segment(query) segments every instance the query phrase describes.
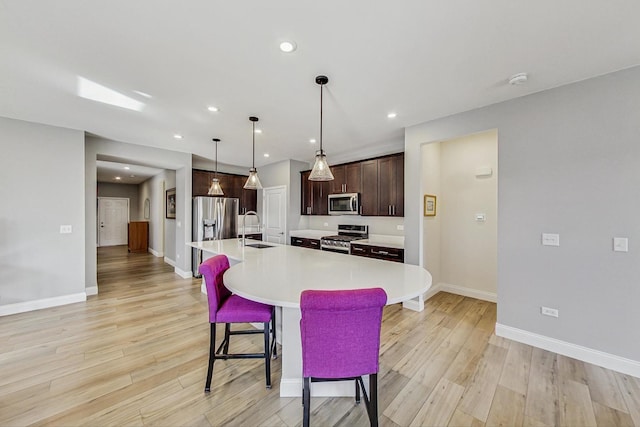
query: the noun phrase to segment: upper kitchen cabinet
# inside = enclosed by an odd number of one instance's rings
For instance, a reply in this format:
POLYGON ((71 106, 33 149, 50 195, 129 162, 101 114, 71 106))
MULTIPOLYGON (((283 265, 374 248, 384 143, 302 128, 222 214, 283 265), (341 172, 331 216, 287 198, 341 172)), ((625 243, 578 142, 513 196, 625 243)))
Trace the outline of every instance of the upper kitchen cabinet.
POLYGON ((328 195, 330 194, 331 186, 331 182, 311 181, 307 180, 311 171, 301 172, 301 215, 328 215, 328 195))
POLYGON ((404 153, 389 156, 378 159, 378 215, 387 216, 404 217, 404 153))
MULTIPOLYGON (((245 190, 243 187, 248 176, 237 175, 218 172, 217 176, 220 182, 221 187, 224 193, 222 197, 239 198, 239 214, 243 214, 251 210, 255 211, 257 207, 257 190, 245 190)), ((207 171, 194 169, 192 172, 192 196, 208 196, 208 191, 215 173, 207 171)))
POLYGON ((360 214, 366 216, 377 216, 379 211, 378 196, 378 159, 374 159, 361 162, 362 184, 361 199, 361 210, 360 214))
POLYGON ((334 180, 330 182, 330 189, 329 187, 330 194, 351 193, 360 193, 362 190, 361 162, 332 166, 331 170, 334 176, 334 180))

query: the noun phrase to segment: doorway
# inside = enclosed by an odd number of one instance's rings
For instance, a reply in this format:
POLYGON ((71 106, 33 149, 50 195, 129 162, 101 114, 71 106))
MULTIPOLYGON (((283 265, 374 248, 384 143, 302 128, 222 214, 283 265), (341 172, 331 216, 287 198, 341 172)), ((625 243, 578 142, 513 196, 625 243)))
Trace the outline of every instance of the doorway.
POLYGON ((282 244, 286 244, 287 216, 287 195, 286 186, 278 186, 263 189, 263 222, 264 226, 263 237, 263 241, 282 244))
POLYGON ((125 198, 98 197, 98 247, 108 246, 127 245, 127 225, 129 221, 129 199, 125 198))

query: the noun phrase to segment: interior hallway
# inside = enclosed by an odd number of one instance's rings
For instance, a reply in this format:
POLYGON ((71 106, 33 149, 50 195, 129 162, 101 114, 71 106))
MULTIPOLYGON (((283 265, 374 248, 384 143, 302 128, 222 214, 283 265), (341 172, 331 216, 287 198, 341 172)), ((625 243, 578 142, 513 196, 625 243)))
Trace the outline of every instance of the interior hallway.
MULTIPOLYGON (((216 361, 211 394, 204 394, 209 332, 206 296, 200 293, 200 279, 185 280, 174 274, 173 268, 151 254, 128 254, 125 246, 98 249, 98 272, 99 294, 85 302, 0 318, 0 426, 46 425, 50 426, 99 425, 242 425, 295 426, 302 423, 301 399, 278 397, 280 359, 272 361, 273 390, 264 389, 262 360, 216 361)), ((400 305, 386 307, 383 323, 379 383, 380 425, 462 426, 467 425, 518 425, 614 426, 640 424, 640 379, 497 337, 493 333, 496 309, 495 304, 441 292, 426 303, 424 313, 402 310, 400 305)), ((369 425, 364 407, 354 405, 352 398, 312 398, 312 425, 369 425)), ((238 351, 262 348, 261 336, 237 336, 231 345, 238 351)))

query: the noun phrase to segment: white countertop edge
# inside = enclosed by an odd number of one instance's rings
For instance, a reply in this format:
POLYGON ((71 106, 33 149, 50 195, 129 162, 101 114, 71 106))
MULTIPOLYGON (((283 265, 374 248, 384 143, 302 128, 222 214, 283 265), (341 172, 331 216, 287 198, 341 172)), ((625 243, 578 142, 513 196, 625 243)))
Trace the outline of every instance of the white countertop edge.
POLYGON ((307 238, 312 239, 319 239, 326 236, 337 235, 337 230, 318 230, 306 229, 304 230, 291 230, 289 233, 291 237, 307 238))

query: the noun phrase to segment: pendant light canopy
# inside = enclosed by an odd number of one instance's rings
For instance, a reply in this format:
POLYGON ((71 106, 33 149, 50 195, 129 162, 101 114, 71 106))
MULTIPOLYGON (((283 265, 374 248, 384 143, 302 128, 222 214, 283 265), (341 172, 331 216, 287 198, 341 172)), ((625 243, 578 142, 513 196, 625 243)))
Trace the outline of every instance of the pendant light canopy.
POLYGON ((217 178, 217 152, 218 142, 220 142, 220 139, 214 137, 213 141, 215 144, 215 162, 214 177, 212 181, 211 185, 208 191, 208 195, 215 196, 220 196, 224 195, 223 191, 217 178))
POLYGON ((246 189, 257 190, 263 188, 260 182, 255 165, 255 124, 259 119, 253 116, 248 118, 252 123, 253 152, 252 159, 252 167, 249 171, 249 176, 243 188, 246 189))
POLYGON ((312 181, 328 181, 335 180, 327 162, 326 156, 323 150, 323 86, 328 83, 328 77, 321 75, 316 77, 315 82, 319 84, 321 89, 320 104, 320 150, 316 152, 315 162, 308 179, 312 181))

